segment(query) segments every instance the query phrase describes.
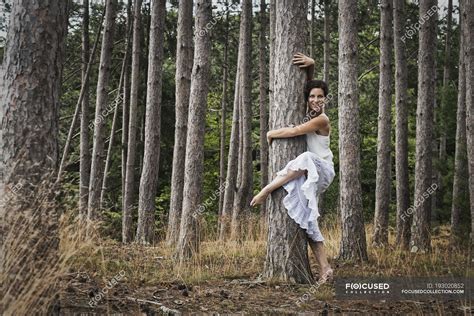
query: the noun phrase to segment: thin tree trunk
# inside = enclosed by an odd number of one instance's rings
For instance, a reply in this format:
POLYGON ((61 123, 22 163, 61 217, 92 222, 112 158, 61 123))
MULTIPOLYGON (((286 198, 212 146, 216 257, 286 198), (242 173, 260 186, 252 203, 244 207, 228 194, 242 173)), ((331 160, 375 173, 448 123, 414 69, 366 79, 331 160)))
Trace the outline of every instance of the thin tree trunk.
POLYGON ((224 198, 225 187, 226 173, 225 166, 226 168, 226 161, 225 156, 226 150, 226 127, 227 105, 227 97, 228 75, 229 66, 228 57, 229 35, 229 12, 228 1, 226 1, 226 28, 224 48, 224 63, 222 68, 223 74, 223 82, 221 104, 221 119, 220 134, 219 175, 219 188, 221 188, 219 191, 219 208, 218 215, 219 221, 222 216, 222 213, 224 198))
POLYGON ((241 166, 240 183, 234 201, 234 205, 232 214, 231 237, 234 240, 240 237, 240 218, 243 211, 247 209, 251 199, 253 175, 252 150, 252 142, 251 135, 252 125, 251 90, 252 86, 251 73, 252 29, 252 0, 242 0, 242 12, 240 24, 239 56, 238 63, 240 70, 240 79, 241 117, 241 138, 242 150, 239 159, 241 166))
POLYGON ((324 0, 324 58, 324 66, 323 73, 324 71, 323 79, 325 82, 329 84, 329 79, 330 57, 330 4, 330 0, 324 0))
POLYGON ((153 238, 155 203, 155 197, 157 192, 159 169, 160 147, 161 112, 162 94, 162 68, 164 56, 163 41, 164 43, 164 22, 166 14, 165 0, 153 1, 151 7, 151 22, 149 40, 149 50, 148 73, 145 132, 144 157, 143 168, 140 183, 139 198, 138 221, 137 234, 136 238, 139 243, 148 244, 152 242, 153 238))
POLYGON ((408 76, 405 45, 402 41, 402 37, 405 31, 405 0, 394 0, 394 37, 395 59, 395 87, 396 121, 396 185, 397 213, 396 220, 397 226, 396 239, 396 243, 403 250, 408 250, 410 238, 410 229, 412 218, 412 214, 407 212, 410 205, 408 163, 408 119, 407 92, 408 76))
POLYGON ((309 48, 309 54, 310 56, 314 56, 314 40, 315 14, 316 0, 311 0, 310 15, 310 21, 309 48))
POLYGON ((342 223, 342 236, 339 259, 364 261, 368 260, 367 253, 366 238, 363 215, 362 202, 362 193, 360 179, 360 126, 357 78, 358 51, 357 46, 357 31, 358 25, 357 18, 353 12, 353 8, 357 7, 357 0, 339 0, 339 9, 338 24, 340 37, 339 38, 339 142, 340 168, 340 208, 342 223))
MULTIPOLYGON (((89 91, 89 75, 91 71, 93 61, 95 57, 95 53, 97 48, 101 30, 102 26, 102 23, 100 23, 98 28, 97 35, 91 54, 86 65, 83 77, 83 81, 77 102, 75 108, 72 121, 69 129, 68 134, 60 163, 57 178, 57 182, 61 181, 62 174, 64 170, 69 152, 74 131, 81 112, 81 108, 85 102, 84 99, 86 95, 89 91)), ((86 127, 89 128, 89 125, 86 127)))
POLYGON ((392 20, 393 10, 391 0, 381 0, 380 54, 379 96, 378 138, 377 148, 376 194, 374 224, 374 234, 372 242, 374 246, 383 246, 388 245, 388 225, 390 202, 391 178, 391 103, 392 99, 391 90, 391 85, 392 71, 391 66, 393 41, 392 34, 392 20))
POLYGON ((176 110, 175 127, 172 174, 171 187, 171 196, 167 234, 167 245, 174 245, 178 242, 180 222, 182 209, 184 179, 184 173, 186 149, 186 141, 189 101, 190 96, 191 78, 193 63, 193 42, 192 33, 193 1, 187 0, 180 0, 179 5, 177 38, 176 83, 176 110))
POLYGON ((136 143, 138 108, 138 98, 140 63, 140 50, 141 12, 142 0, 134 0, 134 20, 133 33, 131 83, 129 121, 129 129, 127 158, 125 188, 125 193, 123 201, 122 226, 122 242, 127 243, 131 242, 133 237, 132 225, 133 213, 134 183, 136 152, 136 143))
MULTIPOLYGON (((461 13, 460 16, 460 39, 459 62, 458 87, 457 114, 456 123, 457 121, 456 134, 455 157, 452 202, 451 225, 451 245, 458 245, 462 238, 461 225, 461 216, 462 210, 466 208, 465 201, 469 201, 468 190, 468 182, 466 176, 468 172, 466 145, 466 66, 464 61, 465 39, 464 33, 466 26, 465 16, 461 13)), ((465 9, 463 0, 461 0, 460 5, 461 11, 465 9)))
POLYGON ((191 88, 186 148, 185 171, 185 179, 183 192, 183 203, 180 227, 180 233, 176 250, 176 259, 181 265, 184 260, 199 252, 199 230, 197 226, 197 210, 202 211, 202 190, 204 159, 204 141, 205 123, 207 103, 207 97, 209 89, 211 44, 209 31, 206 26, 211 22, 212 12, 212 0, 198 0, 196 4, 195 23, 195 47, 193 67, 191 82, 191 88))
POLYGON ((58 141, 59 106, 61 77, 64 57, 64 41, 67 30, 67 4, 64 0, 40 1, 14 0, 12 5, 3 62, 0 71, 1 98, 0 119, 2 123, 0 131, 0 219, 0 235, 2 283, 0 298, 1 311, 6 315, 21 315, 50 314, 49 306, 55 302, 59 277, 57 267, 59 263, 59 234, 58 229, 60 212, 54 201, 56 196, 46 191, 51 184, 57 171, 59 154, 58 141))
MULTIPOLYGON (((267 5, 266 5, 265 0, 260 0, 260 21, 259 44, 259 108, 260 116, 259 114, 260 132, 260 159, 261 181, 261 188, 265 187, 268 183, 268 152, 269 150, 266 135, 268 131, 268 108, 267 101, 268 103, 267 95, 268 91, 267 76, 268 76, 266 70, 268 66, 266 59, 266 49, 267 45, 266 38, 267 27, 266 10, 267 5)), ((265 200, 261 207, 261 215, 262 219, 266 219, 267 204, 265 200)))
POLYGON ((107 107, 108 95, 107 91, 110 75, 115 23, 116 9, 116 0, 107 0, 106 5, 105 21, 100 60, 99 75, 97 86, 97 92, 96 107, 94 125, 93 149, 91 161, 91 169, 89 189, 88 214, 88 219, 97 219, 99 214, 100 194, 102 186, 102 176, 104 164, 103 158, 104 154, 104 144, 105 122, 101 112, 107 107))
POLYGON ((125 40, 126 42, 125 44, 127 51, 126 70, 124 74, 123 99, 122 106, 122 138, 121 142, 122 144, 121 153, 122 159, 121 163, 122 197, 122 205, 125 194, 126 166, 127 161, 128 141, 129 110, 130 92, 130 79, 131 49, 133 26, 132 4, 132 0, 128 0, 127 11, 127 18, 126 23, 127 35, 125 40))
POLYGON ((80 151, 80 177, 79 200, 79 211, 81 215, 85 217, 87 213, 88 194, 91 158, 89 146, 90 146, 89 141, 89 105, 90 101, 89 92, 89 83, 87 79, 87 65, 89 64, 90 54, 89 23, 89 0, 83 0, 83 18, 82 41, 82 86, 84 86, 84 96, 82 102, 81 112, 80 151))
POLYGON ((232 210, 237 185, 238 163, 238 157, 240 142, 240 117, 239 112, 240 94, 239 75, 240 71, 238 67, 235 82, 232 124, 229 149, 227 162, 226 185, 224 193, 223 209, 221 214, 219 230, 219 237, 221 241, 226 239, 227 237, 230 224, 229 215, 232 210))
POLYGON ((421 27, 419 37, 418 93, 417 108, 416 135, 415 189, 413 221, 411 229, 411 235, 410 248, 411 252, 424 252, 430 250, 430 223, 432 179, 432 154, 431 150, 433 135, 433 118, 435 95, 435 62, 434 53, 436 49, 436 29, 437 13, 429 9, 437 5, 437 0, 420 0, 420 17, 427 15, 431 12, 430 17, 425 21, 421 27))
POLYGON ((119 105, 122 100, 122 92, 125 73, 127 71, 128 49, 126 48, 125 54, 123 59, 121 72, 119 81, 119 85, 117 89, 117 95, 114 101, 115 105, 114 110, 108 148, 106 158, 101 191, 100 200, 100 209, 103 209, 105 206, 105 196, 108 190, 108 175, 110 168, 111 163, 113 146, 117 125, 118 115, 119 109, 119 105))
MULTIPOLYGON (((303 96, 303 91, 306 80, 306 74, 297 67, 291 64, 293 54, 305 50, 307 35, 300 31, 307 29, 307 1, 296 2, 285 0, 275 2, 275 6, 271 8, 275 16, 275 41, 271 40, 271 52, 273 49, 273 59, 270 65, 274 68, 272 79, 274 88, 269 120, 271 129, 281 128, 302 120, 305 110, 303 96)), ((283 199, 286 193, 282 187, 272 192, 269 207, 269 222, 266 257, 263 275, 267 278, 286 282, 311 283, 313 279, 309 265, 306 238, 306 233, 289 216, 283 204, 283 199)), ((272 178, 292 159, 305 151, 306 145, 304 136, 292 139, 278 139, 273 142, 269 152, 272 178)))

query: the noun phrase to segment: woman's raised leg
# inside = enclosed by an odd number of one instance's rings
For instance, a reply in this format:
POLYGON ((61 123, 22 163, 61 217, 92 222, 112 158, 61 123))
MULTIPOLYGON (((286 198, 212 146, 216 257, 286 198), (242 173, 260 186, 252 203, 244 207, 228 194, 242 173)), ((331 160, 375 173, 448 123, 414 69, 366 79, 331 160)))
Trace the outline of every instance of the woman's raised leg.
POLYGON ((262 204, 264 200, 268 197, 269 194, 280 187, 286 183, 290 181, 306 174, 306 170, 289 170, 286 175, 282 176, 278 176, 270 183, 266 186, 256 195, 255 195, 250 204, 252 207, 258 204, 262 204))

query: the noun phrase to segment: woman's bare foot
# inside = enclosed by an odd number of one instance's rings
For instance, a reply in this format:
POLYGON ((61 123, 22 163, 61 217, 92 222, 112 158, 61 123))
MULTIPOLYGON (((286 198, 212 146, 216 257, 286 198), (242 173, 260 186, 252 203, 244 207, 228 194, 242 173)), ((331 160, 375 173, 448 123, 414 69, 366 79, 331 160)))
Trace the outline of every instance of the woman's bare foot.
POLYGON ((257 195, 253 197, 252 201, 250 202, 250 206, 254 206, 260 204, 262 204, 268 196, 269 192, 268 194, 265 189, 262 189, 257 195))
POLYGON ((321 275, 318 282, 320 284, 325 284, 323 283, 329 282, 333 280, 333 273, 334 273, 333 269, 329 266, 328 266, 321 269, 321 275))

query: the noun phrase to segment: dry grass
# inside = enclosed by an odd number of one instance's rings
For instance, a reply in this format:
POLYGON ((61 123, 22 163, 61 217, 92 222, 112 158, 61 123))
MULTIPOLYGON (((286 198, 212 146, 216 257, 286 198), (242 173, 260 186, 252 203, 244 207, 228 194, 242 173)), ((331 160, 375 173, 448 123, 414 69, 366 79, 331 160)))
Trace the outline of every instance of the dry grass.
MULTIPOLYGON (((244 279, 255 279, 262 272, 266 251, 265 228, 256 217, 247 219, 248 229, 253 233, 243 237, 242 241, 218 241, 213 231, 208 235, 206 231, 201 232, 202 239, 200 253, 196 254, 187 264, 180 267, 173 259, 173 249, 161 242, 152 247, 146 247, 135 244, 125 246, 115 241, 104 241, 101 246, 103 253, 84 253, 75 260, 74 265, 89 271, 94 271, 97 276, 105 280, 124 270, 128 281, 131 285, 138 286, 178 282, 196 284, 221 280, 244 279)), ((456 276, 473 275, 473 271, 469 270, 467 249, 451 249, 448 244, 449 234, 447 227, 441 227, 439 234, 432 238, 432 252, 424 254, 414 254, 399 250, 394 245, 394 235, 391 231, 389 237, 390 246, 385 248, 375 248, 368 242, 369 261, 364 263, 336 260, 341 234, 340 228, 336 222, 328 219, 322 225, 322 232, 326 239, 325 244, 329 260, 336 269, 336 276, 456 276)), ((366 226, 367 236, 372 236, 372 224, 366 226)), ((311 254, 312 271, 317 269, 314 258, 311 254)))

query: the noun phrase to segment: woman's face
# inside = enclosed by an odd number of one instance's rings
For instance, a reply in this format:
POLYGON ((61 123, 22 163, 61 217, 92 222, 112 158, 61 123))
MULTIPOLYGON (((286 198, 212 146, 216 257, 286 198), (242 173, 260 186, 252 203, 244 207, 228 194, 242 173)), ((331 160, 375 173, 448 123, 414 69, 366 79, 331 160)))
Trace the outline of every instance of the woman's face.
POLYGON ((322 113, 324 105, 325 100, 324 93, 323 89, 319 88, 313 88, 310 92, 310 94, 308 100, 308 106, 310 111, 314 111, 316 115, 318 115, 322 113))

